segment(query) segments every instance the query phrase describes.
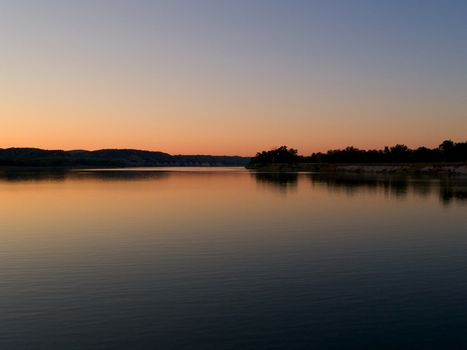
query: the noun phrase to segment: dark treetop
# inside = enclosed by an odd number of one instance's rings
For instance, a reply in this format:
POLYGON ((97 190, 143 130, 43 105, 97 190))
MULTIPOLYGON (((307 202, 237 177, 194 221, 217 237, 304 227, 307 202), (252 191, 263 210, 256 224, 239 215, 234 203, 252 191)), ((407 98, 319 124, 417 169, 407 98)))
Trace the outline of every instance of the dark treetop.
POLYGON ((416 149, 411 149, 404 145, 396 145, 392 147, 386 147, 382 150, 361 150, 354 147, 348 147, 344 149, 330 150, 325 153, 314 153, 309 156, 301 156, 297 154, 297 150, 283 146, 277 148, 269 151, 258 152, 248 163, 247 167, 252 167, 270 164, 288 164, 311 163, 427 163, 450 162, 467 162, 467 142, 456 143, 447 139, 436 148, 431 149, 426 147, 420 147, 416 149))

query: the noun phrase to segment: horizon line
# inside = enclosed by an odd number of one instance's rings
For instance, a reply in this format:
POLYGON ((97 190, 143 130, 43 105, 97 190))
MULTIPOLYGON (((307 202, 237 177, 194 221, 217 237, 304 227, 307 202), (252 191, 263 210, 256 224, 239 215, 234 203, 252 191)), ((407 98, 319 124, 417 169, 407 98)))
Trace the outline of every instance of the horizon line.
MULTIPOLYGON (((90 152, 94 152, 108 150, 116 150, 139 151, 146 152, 161 153, 173 156, 198 156, 231 157, 252 158, 259 152, 272 150, 285 145, 280 146, 264 147, 264 148, 253 153, 255 155, 240 155, 236 154, 232 155, 226 154, 221 154, 217 155, 208 153, 171 153, 159 150, 154 150, 134 148, 127 147, 119 148, 113 148, 109 147, 105 148, 88 149, 80 148, 67 149, 63 148, 46 148, 26 146, 20 146, 0 147, 0 150, 11 149, 32 149, 48 151, 52 151, 75 152, 79 151, 90 152)), ((340 148, 330 148, 325 151, 314 151, 309 153, 310 155, 314 153, 324 153, 335 150, 342 150, 350 147, 365 151, 376 150, 383 150, 387 147, 391 147, 399 145, 406 145, 403 143, 396 143, 391 146, 386 145, 378 148, 361 148, 350 145, 340 148)), ((460 143, 449 138, 445 139, 436 146, 432 147, 423 145, 412 148, 408 146, 409 149, 415 149, 424 147, 431 149, 439 148, 442 143, 446 141, 451 141, 455 143, 460 143)), ((295 147, 287 147, 291 149, 295 147)), ((467 141, 459 141, 462 142, 467 142, 467 141)))

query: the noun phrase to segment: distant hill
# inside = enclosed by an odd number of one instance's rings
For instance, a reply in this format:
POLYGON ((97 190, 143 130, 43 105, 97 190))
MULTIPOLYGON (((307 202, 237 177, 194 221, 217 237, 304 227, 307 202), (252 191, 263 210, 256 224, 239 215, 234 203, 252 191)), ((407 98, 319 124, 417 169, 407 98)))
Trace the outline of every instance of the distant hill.
POLYGON ((5 149, 0 149, 0 166, 20 166, 35 167, 39 166, 50 167, 134 167, 157 166, 245 166, 251 158, 236 156, 185 155, 171 155, 166 153, 129 149, 106 149, 94 151, 78 150, 69 151, 57 150, 46 150, 35 148, 9 148, 5 149))

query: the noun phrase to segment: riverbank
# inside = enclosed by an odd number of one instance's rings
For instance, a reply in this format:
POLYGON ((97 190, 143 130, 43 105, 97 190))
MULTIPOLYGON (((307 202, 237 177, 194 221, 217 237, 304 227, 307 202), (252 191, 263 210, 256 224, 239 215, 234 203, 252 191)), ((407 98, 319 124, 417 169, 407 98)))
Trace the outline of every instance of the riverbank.
POLYGON ((302 172, 300 171, 331 173, 339 172, 356 173, 365 173, 418 174, 452 174, 467 175, 467 163, 461 163, 386 163, 368 164, 364 163, 360 164, 356 163, 329 164, 325 163, 299 163, 293 164, 276 163, 272 164, 258 164, 245 167, 250 170, 273 172, 302 172))

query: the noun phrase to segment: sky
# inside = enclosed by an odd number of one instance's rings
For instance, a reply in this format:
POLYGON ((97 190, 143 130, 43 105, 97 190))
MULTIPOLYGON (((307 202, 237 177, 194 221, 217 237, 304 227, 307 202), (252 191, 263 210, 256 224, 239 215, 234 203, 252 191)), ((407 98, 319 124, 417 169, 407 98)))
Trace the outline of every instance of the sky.
POLYGON ((411 147, 436 146, 446 139, 467 141, 467 1, 397 0, 169 0, 163 1, 121 0, 2 0, 0 4, 0 147, 37 147, 51 149, 133 148, 162 151, 174 154, 253 155, 258 151, 282 145, 296 148, 303 154, 348 146, 369 149, 402 143, 411 147))

